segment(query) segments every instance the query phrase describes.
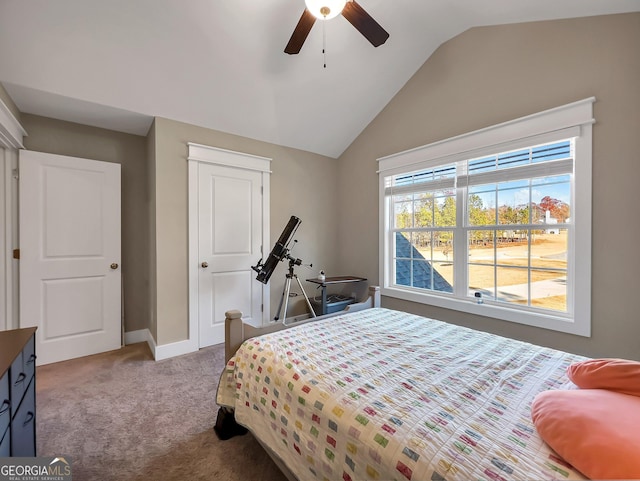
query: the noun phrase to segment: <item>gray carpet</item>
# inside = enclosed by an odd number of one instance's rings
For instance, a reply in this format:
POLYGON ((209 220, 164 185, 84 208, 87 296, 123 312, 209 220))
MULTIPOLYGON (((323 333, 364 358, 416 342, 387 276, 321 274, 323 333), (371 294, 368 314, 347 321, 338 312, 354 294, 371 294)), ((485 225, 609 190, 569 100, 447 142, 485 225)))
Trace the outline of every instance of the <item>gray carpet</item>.
POLYGON ((44 366, 37 367, 37 449, 40 456, 68 455, 73 459, 73 481, 146 480, 163 480, 280 481, 286 479, 251 435, 238 436, 227 441, 219 441, 213 430, 218 407, 215 403, 215 392, 224 363, 222 345, 206 348, 194 353, 157 362, 153 360, 146 342, 127 346, 117 351, 44 366))

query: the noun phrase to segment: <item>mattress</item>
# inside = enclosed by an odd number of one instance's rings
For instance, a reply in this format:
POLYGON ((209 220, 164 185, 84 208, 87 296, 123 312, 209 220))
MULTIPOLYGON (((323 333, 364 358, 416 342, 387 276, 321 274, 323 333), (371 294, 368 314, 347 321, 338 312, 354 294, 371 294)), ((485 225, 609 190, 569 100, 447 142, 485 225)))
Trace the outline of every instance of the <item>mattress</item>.
POLYGON ((398 311, 375 308, 306 324, 245 341, 227 365, 217 391, 217 404, 234 408, 237 422, 249 428, 253 434, 282 460, 299 480, 449 480, 584 479, 583 475, 558 456, 542 441, 531 422, 530 405, 536 394, 547 389, 576 389, 566 375, 566 366, 582 357, 398 311))

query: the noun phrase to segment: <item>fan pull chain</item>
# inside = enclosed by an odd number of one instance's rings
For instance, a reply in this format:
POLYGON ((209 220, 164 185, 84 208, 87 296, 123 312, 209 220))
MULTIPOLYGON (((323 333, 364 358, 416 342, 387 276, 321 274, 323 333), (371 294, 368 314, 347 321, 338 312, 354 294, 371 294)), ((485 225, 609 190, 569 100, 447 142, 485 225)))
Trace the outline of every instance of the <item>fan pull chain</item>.
POLYGON ((325 32, 326 15, 325 18, 323 22, 322 21, 323 29, 323 46, 322 50, 323 56, 323 68, 326 68, 326 30, 325 32))

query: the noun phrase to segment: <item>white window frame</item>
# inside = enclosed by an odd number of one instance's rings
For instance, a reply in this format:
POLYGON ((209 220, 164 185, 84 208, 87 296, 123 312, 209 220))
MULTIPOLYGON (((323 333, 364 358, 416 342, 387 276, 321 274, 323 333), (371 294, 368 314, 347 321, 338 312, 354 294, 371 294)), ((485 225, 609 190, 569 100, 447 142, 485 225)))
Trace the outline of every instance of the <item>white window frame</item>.
MULTIPOLYGON (((377 159, 379 167, 379 212, 380 240, 379 264, 382 295, 537 327, 589 337, 591 333, 591 238, 592 184, 592 133, 594 96, 586 99, 413 149, 377 159), (572 191, 571 212, 575 235, 569 237, 568 255, 567 314, 550 311, 523 310, 515 305, 487 302, 479 304, 467 296, 446 294, 392 284, 392 275, 394 271, 392 246, 394 233, 387 199, 385 195, 385 178, 460 161, 569 138, 575 138, 574 182, 572 191)), ((466 269, 466 263, 461 262, 456 265, 457 270, 466 269)), ((458 221, 462 219, 462 208, 458 208, 458 221)))

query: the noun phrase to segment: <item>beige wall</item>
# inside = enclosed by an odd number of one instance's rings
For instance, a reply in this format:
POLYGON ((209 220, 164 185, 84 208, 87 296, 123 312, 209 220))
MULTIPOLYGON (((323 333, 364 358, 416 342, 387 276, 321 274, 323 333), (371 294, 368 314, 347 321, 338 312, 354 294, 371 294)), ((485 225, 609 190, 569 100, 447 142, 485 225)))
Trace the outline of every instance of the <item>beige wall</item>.
POLYGON ((640 167, 640 14, 628 14, 470 29, 442 45, 339 159, 340 229, 340 263, 347 269, 378 280, 378 193, 377 158, 592 96, 596 97, 594 112, 596 123, 593 132, 593 214, 592 299, 577 300, 592 303, 592 338, 586 338, 494 320, 385 297, 382 305, 413 312, 585 355, 640 358, 640 324, 637 305, 640 269, 640 255, 637 247, 640 231, 634 206, 640 167))
POLYGON ((122 271, 124 291, 125 332, 147 328, 149 323, 149 260, 148 251, 149 239, 147 226, 149 217, 147 187, 146 143, 143 137, 22 113, 21 123, 29 135, 24 138, 25 149, 116 163, 121 163, 122 215, 122 271))
POLYGON ((21 120, 21 115, 17 107, 1 83, 0 84, 0 98, 9 109, 16 119, 19 121, 21 120))
MULTIPOLYGON (((187 339, 188 318, 187 269, 187 145, 189 141, 272 158, 271 195, 271 239, 274 243, 291 214, 302 218, 295 255, 327 271, 328 275, 357 274, 378 282, 378 183, 376 158, 595 95, 593 222, 593 335, 590 339, 522 326, 388 298, 383 305, 406 310, 586 355, 640 358, 640 323, 636 320, 634 299, 640 263, 635 244, 640 226, 622 216, 629 212, 629 192, 633 192, 640 169, 636 152, 640 151, 640 54, 640 14, 610 16, 471 29, 442 45, 338 160, 161 118, 157 118, 146 138, 23 114, 20 120, 29 134, 24 143, 30 149, 121 163, 123 167, 123 264, 126 331, 149 327, 158 345, 187 339)), ((281 295, 286 270, 283 264, 270 280, 272 316, 281 295)), ((313 272, 301 269, 297 270, 302 278, 313 272)), ((9 98, 1 87, 0 98, 9 98)), ((292 313, 305 310, 299 304, 292 313)))
MULTIPOLYGON (((156 118, 153 130, 155 134, 155 193, 155 226, 157 283, 156 288, 157 344, 161 345, 186 339, 188 335, 188 240, 187 141, 265 157, 272 159, 270 214, 270 227, 271 245, 264 247, 269 252, 292 214, 303 220, 296 237, 299 241, 293 254, 306 262, 325 269, 327 273, 337 275, 346 272, 338 268, 337 258, 339 249, 337 219, 341 214, 337 199, 337 160, 306 152, 250 139, 162 118, 156 118)), ((275 312, 284 284, 286 266, 282 262, 269 281, 271 293, 271 315, 275 312)), ((302 279, 316 273, 300 267, 296 270, 302 279)), ((304 307, 299 301, 289 313, 294 314, 304 312, 304 307)), ((310 295, 316 294, 311 284, 306 287, 310 295)))

